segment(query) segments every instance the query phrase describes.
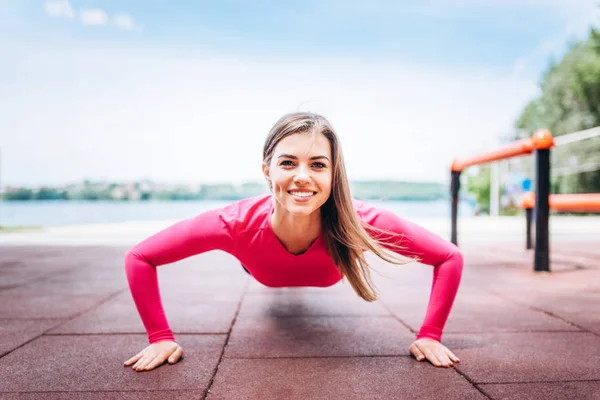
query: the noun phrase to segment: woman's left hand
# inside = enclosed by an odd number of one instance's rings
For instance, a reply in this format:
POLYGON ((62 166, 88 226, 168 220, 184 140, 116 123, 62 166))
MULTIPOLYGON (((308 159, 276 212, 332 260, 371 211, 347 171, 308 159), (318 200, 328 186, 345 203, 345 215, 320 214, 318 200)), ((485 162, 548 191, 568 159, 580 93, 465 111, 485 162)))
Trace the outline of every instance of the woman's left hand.
POLYGON ((460 359, 453 354, 449 349, 436 340, 428 338, 421 338, 413 342, 409 349, 410 353, 419 361, 426 359, 435 366, 440 367, 448 367, 453 366, 453 363, 459 363, 460 359))

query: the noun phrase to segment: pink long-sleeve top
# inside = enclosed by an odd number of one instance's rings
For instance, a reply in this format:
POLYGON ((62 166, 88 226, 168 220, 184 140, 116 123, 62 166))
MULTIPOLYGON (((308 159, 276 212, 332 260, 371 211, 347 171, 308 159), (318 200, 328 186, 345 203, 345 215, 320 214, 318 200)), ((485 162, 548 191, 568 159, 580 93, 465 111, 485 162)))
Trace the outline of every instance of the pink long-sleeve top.
MULTIPOLYGON (((160 296, 156 267, 175 262, 188 257, 212 250, 222 250, 236 257, 258 282, 270 287, 289 287, 308 286, 325 287, 333 285, 341 280, 342 276, 327 251, 321 234, 303 254, 295 255, 286 250, 271 228, 270 217, 274 209, 271 194, 241 200, 222 208, 211 210, 177 223, 157 233, 131 248, 125 255, 126 273, 132 296, 147 332, 150 343, 166 340, 174 340, 174 336, 168 324, 160 296)), ((358 216, 367 224, 392 233, 383 237, 385 243, 403 246, 400 254, 418 258, 421 263, 433 266, 433 281, 429 303, 424 321, 416 338, 428 337, 439 341, 459 286, 463 267, 463 258, 457 247, 423 228, 399 217, 389 211, 379 209, 355 199, 354 204, 358 216)), ((393 250, 393 246, 385 246, 393 250)))

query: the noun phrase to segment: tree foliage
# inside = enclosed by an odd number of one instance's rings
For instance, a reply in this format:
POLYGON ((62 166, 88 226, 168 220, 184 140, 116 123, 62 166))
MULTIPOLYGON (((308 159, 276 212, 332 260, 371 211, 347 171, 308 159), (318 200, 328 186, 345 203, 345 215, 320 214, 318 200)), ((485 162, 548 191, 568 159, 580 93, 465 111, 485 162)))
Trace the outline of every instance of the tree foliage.
POLYGON ((466 185, 467 191, 473 195, 478 205, 478 213, 490 214, 490 197, 491 175, 491 168, 488 164, 480 168, 479 173, 469 178, 466 185))
MULTIPOLYGON (((541 95, 527 104, 515 124, 517 131, 515 139, 529 137, 538 129, 548 129, 555 137, 591 128, 600 126, 600 32, 592 28, 587 39, 573 45, 559 63, 551 63, 540 82, 541 95)), ((600 170, 595 170, 553 177, 552 187, 554 193, 575 193, 600 192, 600 170)), ((553 165, 587 165, 600 162, 600 147, 597 140, 590 145, 581 146, 563 151, 552 151, 553 165)))

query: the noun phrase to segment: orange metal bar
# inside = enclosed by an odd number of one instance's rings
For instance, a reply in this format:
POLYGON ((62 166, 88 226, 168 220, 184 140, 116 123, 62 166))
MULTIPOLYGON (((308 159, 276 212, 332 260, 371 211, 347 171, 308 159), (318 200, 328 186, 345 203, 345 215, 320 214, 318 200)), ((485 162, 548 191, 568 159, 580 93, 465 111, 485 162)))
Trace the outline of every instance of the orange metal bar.
POLYGON ((534 133, 532 137, 520 140, 512 143, 500 149, 462 160, 455 160, 450 169, 455 172, 461 172, 466 168, 473 165, 483 164, 499 160, 532 153, 535 150, 551 148, 554 144, 553 138, 549 131, 545 130, 539 130, 534 133))
MULTIPOLYGON (((549 196, 549 204, 551 210, 558 211, 583 212, 600 212, 600 193, 594 194, 557 194, 549 196)), ((533 208, 535 204, 535 196, 533 192, 528 192, 523 196, 522 203, 522 208, 533 208)))

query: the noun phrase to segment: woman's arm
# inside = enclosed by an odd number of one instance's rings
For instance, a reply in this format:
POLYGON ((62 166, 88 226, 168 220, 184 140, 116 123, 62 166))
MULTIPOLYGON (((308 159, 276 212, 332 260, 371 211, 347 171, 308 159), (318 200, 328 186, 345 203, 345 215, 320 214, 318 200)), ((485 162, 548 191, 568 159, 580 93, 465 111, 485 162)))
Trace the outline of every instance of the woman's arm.
POLYGON ((172 263, 200 253, 216 249, 230 251, 233 243, 230 226, 223 217, 223 208, 205 212, 195 217, 180 222, 148 238, 127 251, 125 255, 125 268, 130 290, 138 311, 148 334, 149 342, 153 343, 164 340, 174 340, 173 334, 168 324, 161 300, 158 283, 156 267, 162 265, 172 263))
POLYGON ((441 341, 442 332, 450 312, 460 283, 463 267, 463 257, 458 247, 435 234, 416 224, 401 218, 389 211, 372 209, 365 216, 366 222, 377 228, 389 231, 393 235, 386 235, 374 234, 390 244, 405 247, 401 250, 396 249, 392 246, 384 246, 402 255, 412 257, 418 257, 420 262, 434 267, 433 274, 433 280, 430 299, 424 321, 416 339, 427 338, 441 341))

